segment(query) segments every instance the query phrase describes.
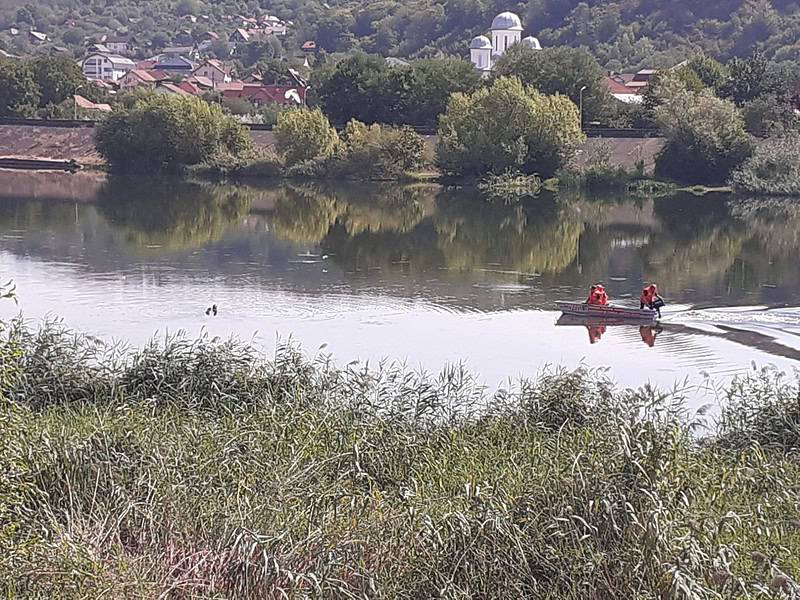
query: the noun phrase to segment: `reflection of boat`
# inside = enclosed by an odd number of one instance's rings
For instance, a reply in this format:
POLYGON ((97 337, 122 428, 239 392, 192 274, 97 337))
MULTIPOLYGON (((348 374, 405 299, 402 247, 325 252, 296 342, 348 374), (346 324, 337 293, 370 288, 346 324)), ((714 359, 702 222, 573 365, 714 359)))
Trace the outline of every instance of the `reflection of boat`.
POLYGON ((586 303, 557 301, 555 305, 566 315, 600 320, 600 325, 612 324, 608 320, 648 322, 652 322, 658 319, 658 315, 657 311, 650 309, 639 309, 610 305, 591 305, 586 303))
POLYGON ((611 316, 612 317, 583 316, 565 313, 560 316, 556 323, 557 326, 585 326, 588 332, 590 343, 594 344, 599 341, 605 332, 608 326, 638 326, 640 335, 643 343, 650 347, 655 346, 656 336, 662 331, 662 327, 658 324, 653 324, 652 318, 646 322, 649 324, 643 324, 643 320, 611 316))

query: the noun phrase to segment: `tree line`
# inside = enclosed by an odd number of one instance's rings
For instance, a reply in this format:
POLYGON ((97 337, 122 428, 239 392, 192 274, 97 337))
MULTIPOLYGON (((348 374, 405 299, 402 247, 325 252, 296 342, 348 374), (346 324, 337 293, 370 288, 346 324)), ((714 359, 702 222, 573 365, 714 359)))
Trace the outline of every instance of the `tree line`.
MULTIPOLYGON (((389 56, 427 58, 448 55, 466 57, 466 45, 471 36, 485 33, 494 15, 503 10, 517 10, 528 30, 539 37, 545 46, 586 47, 605 68, 617 70, 647 66, 661 68, 674 64, 692 53, 701 52, 722 60, 745 56, 757 50, 776 62, 796 62, 800 54, 795 40, 800 39, 800 6, 791 0, 728 0, 700 3, 689 0, 675 0, 668 3, 645 0, 531 0, 512 2, 497 0, 426 0, 366 2, 355 0, 327 3, 308 0, 229 0, 171 0, 164 2, 153 0, 44 0, 22 4, 15 2, 0 3, 0 32, 7 32, 12 26, 24 32, 33 27, 49 35, 53 44, 80 52, 87 36, 124 32, 135 34, 142 48, 154 51, 188 36, 197 38, 209 30, 226 37, 237 25, 230 16, 272 14, 293 22, 288 37, 272 39, 263 49, 270 58, 292 52, 306 40, 315 40, 319 49, 328 54, 359 50, 389 56)), ((13 36, 0 33, 0 42, 7 50, 23 54, 36 51, 24 35, 13 36)))

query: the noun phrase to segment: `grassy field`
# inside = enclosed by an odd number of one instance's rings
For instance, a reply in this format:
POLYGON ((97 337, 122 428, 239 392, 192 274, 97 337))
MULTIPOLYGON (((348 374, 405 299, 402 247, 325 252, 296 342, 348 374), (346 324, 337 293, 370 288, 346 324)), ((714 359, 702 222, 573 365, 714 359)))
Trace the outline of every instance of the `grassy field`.
POLYGON ((281 348, 271 360, 262 359, 244 344, 173 338, 130 354, 50 325, 34 331, 6 323, 0 348, 0 590, 6 597, 91 598, 418 598, 655 599, 800 598, 800 394, 796 383, 765 369, 735 382, 722 400, 724 410, 714 430, 698 431, 679 396, 648 390, 617 390, 601 373, 553 371, 489 397, 458 367, 432 378, 389 366, 372 371, 335 367, 324 359, 308 360, 291 348, 281 348))

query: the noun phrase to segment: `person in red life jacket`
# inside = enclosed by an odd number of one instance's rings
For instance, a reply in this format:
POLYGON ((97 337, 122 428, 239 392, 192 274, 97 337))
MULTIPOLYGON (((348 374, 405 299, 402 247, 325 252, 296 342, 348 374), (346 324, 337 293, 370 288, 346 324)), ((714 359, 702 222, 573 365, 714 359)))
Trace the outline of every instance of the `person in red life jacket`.
POLYGON ((593 344, 601 340, 601 336, 607 331, 605 326, 587 326, 589 336, 590 344, 593 344))
POLYGON ((644 309, 646 307, 657 311, 660 319, 661 316, 660 308, 665 305, 663 299, 659 296, 657 286, 656 284, 650 284, 644 288, 640 297, 640 309, 644 309))
POLYGON ((604 306, 608 304, 609 297, 604 288, 603 284, 596 284, 591 286, 590 292, 589 296, 587 300, 587 304, 594 305, 599 305, 604 306))

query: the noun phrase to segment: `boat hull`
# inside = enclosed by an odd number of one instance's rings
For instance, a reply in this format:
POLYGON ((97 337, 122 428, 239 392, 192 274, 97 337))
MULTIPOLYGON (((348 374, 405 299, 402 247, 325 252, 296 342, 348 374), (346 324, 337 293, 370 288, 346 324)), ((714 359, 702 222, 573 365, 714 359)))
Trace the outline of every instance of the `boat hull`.
POLYGON ((560 301, 555 304, 565 315, 569 315, 586 318, 632 321, 644 323, 653 322, 658 319, 658 315, 657 311, 650 309, 639 309, 609 305, 590 305, 585 303, 573 302, 564 302, 560 301))

